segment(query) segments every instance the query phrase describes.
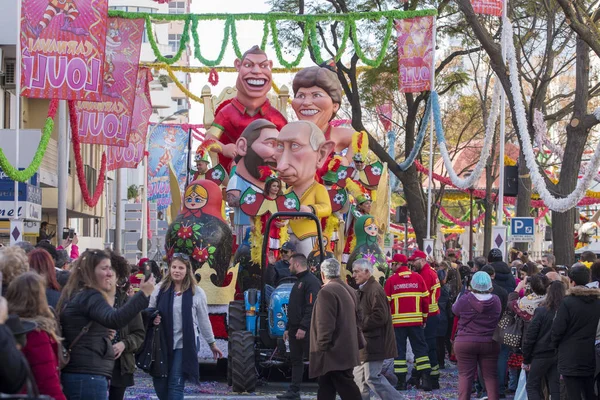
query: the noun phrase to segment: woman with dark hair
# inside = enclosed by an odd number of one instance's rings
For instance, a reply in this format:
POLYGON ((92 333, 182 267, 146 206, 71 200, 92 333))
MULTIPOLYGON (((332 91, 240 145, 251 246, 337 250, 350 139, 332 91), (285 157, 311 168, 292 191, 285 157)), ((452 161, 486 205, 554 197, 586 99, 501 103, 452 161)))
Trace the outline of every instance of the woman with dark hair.
POLYGON ((46 282, 46 296, 48 304, 55 309, 59 300, 61 287, 57 281, 54 261, 49 253, 45 250, 41 248, 37 248, 28 253, 29 267, 45 278, 46 282))
POLYGON ((189 257, 181 253, 175 253, 170 261, 169 272, 162 282, 158 284, 151 297, 150 307, 155 307, 159 314, 152 323, 160 326, 162 335, 166 338, 167 348, 162 350, 161 359, 167 359, 168 371, 166 377, 153 377, 153 382, 156 393, 160 400, 183 400, 184 394, 185 380, 197 383, 199 379, 199 370, 197 354, 200 339, 195 334, 201 334, 210 347, 215 359, 222 357, 221 351, 216 344, 208 314, 207 300, 204 291, 196 285, 189 257))
POLYGON ((143 310, 148 306, 149 297, 154 290, 154 277, 141 283, 139 292, 118 309, 114 308, 110 296, 115 290, 115 275, 109 255, 104 250, 86 250, 74 263, 68 283, 64 288, 58 304, 58 310, 65 340, 64 346, 70 349, 70 363, 60 372, 64 392, 69 400, 108 400, 108 381, 111 377, 114 369, 115 352, 109 338, 109 329, 117 330, 123 328, 143 310), (72 345, 76 338, 79 339, 72 345))
MULTIPOLYGON (((513 292, 509 293, 507 307, 507 311, 513 313, 523 321, 523 334, 521 340, 522 344, 535 311, 545 299, 546 294, 546 290, 551 281, 544 275, 536 274, 532 276, 526 276, 519 283, 513 292), (520 298, 520 292, 531 292, 520 298)), ((518 378, 521 367, 523 363, 523 358, 520 347, 509 356, 509 388, 511 391, 516 390, 518 383, 518 378)), ((526 264, 527 268, 532 268, 526 264)))
POLYGON ((523 340, 523 369, 529 372, 527 379, 527 399, 532 400, 544 400, 541 383, 544 376, 549 386, 549 393, 552 399, 560 399, 560 387, 558 370, 557 366, 558 362, 556 352, 551 343, 552 324, 559 307, 565 297, 565 285, 560 281, 553 281, 547 289, 545 299, 535 311, 523 340))
MULTIPOLYGON (((145 332, 141 314, 138 313, 127 325, 114 331, 112 341, 112 345, 115 356, 115 362, 110 383, 109 396, 109 400, 123 400, 126 388, 134 385, 134 373, 136 368, 135 361, 135 354, 142 344, 145 336, 145 332)), ((124 306, 129 298, 127 294, 130 286, 129 280, 130 270, 127 260, 115 252, 110 250, 111 265, 115 271, 116 281, 114 307, 117 310, 124 306)))
POLYGON ((592 264, 590 269, 591 277, 590 283, 587 284, 586 287, 591 288, 600 288, 600 260, 597 260, 592 264))
POLYGON ((27 359, 41 395, 47 395, 57 400, 66 400, 61 388, 58 365, 58 343, 63 339, 58 336, 58 328, 55 318, 48 305, 46 298, 46 284, 44 278, 35 272, 26 272, 13 280, 9 286, 6 296, 10 313, 18 315, 21 320, 34 322, 38 327, 26 335, 26 345, 21 349, 27 359))
MULTIPOLYGON (((281 230, 286 224, 286 222, 278 219, 271 224, 269 231, 269 241, 268 248, 272 251, 276 259, 278 256, 279 249, 281 246, 280 240, 281 234, 281 230)), ((283 186, 281 180, 275 177, 270 177, 266 179, 264 191, 263 192, 266 198, 273 201, 279 196, 283 195, 283 186)), ((261 221, 261 225, 263 228, 263 235, 266 228, 266 224, 271 215, 271 212, 267 212, 260 217, 261 221)))

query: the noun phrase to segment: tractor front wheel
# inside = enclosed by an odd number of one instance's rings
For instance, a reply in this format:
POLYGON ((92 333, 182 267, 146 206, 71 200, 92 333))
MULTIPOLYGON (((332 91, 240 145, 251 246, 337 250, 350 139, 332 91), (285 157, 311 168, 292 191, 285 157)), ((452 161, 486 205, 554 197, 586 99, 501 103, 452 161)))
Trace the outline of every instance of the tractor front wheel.
POLYGON ((239 393, 246 392, 254 392, 256 387, 257 378, 255 368, 255 339, 251 332, 247 331, 235 331, 230 334, 229 341, 231 345, 229 355, 229 359, 231 367, 231 374, 232 390, 239 393))

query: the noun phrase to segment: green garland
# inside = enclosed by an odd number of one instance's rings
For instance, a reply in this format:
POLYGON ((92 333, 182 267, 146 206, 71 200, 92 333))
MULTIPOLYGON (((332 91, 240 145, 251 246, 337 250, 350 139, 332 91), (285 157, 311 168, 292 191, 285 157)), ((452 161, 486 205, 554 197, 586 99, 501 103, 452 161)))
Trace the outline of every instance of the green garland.
POLYGON ((309 43, 316 60, 320 64, 323 60, 318 42, 317 29, 317 23, 321 21, 338 21, 344 23, 344 29, 338 50, 334 58, 336 62, 340 60, 347 47, 348 39, 352 36, 355 51, 360 60, 366 65, 377 68, 382 62, 388 48, 394 24, 393 20, 438 15, 435 9, 426 9, 424 10, 402 11, 397 10, 374 12, 335 14, 302 15, 287 13, 253 14, 155 14, 128 12, 116 10, 109 10, 109 16, 131 19, 143 18, 146 22, 147 35, 151 46, 158 61, 171 65, 179 61, 189 41, 190 21, 194 46, 194 57, 204 65, 210 67, 218 66, 222 62, 230 37, 235 54, 240 59, 242 55, 237 38, 236 21, 263 21, 263 37, 261 43, 261 49, 266 47, 270 30, 273 43, 278 61, 281 65, 287 68, 293 68, 298 66, 305 53, 309 43), (161 54, 152 32, 151 21, 181 21, 185 22, 178 52, 173 58, 166 58, 161 54), (358 41, 356 21, 361 20, 379 20, 383 18, 387 19, 385 35, 378 56, 374 59, 369 59, 363 51, 358 41), (200 42, 197 31, 199 21, 212 21, 215 20, 224 20, 224 34, 220 52, 216 60, 209 60, 203 57, 200 50, 200 42), (296 59, 291 62, 284 60, 276 26, 277 21, 292 21, 304 23, 305 28, 300 50, 296 59))
POLYGON ((0 149, 0 167, 5 174, 14 181, 22 182, 26 182, 38 171, 47 148, 54 126, 53 116, 47 116, 39 145, 31 163, 27 168, 21 171, 12 166, 4 154, 4 150, 0 149))
POLYGON ((186 19, 182 34, 178 51, 172 58, 165 57, 161 54, 153 34, 151 21, 150 14, 144 14, 143 18, 145 19, 148 40, 156 56, 158 61, 171 65, 179 61, 189 41, 189 19, 186 19))
POLYGON ((276 25, 276 20, 269 21, 273 40, 273 44, 276 52, 277 57, 282 66, 286 68, 293 68, 299 65, 304 55, 308 45, 309 32, 309 28, 305 26, 303 37, 300 48, 297 58, 293 61, 289 63, 283 59, 283 55, 281 47, 278 38, 278 31, 276 25))

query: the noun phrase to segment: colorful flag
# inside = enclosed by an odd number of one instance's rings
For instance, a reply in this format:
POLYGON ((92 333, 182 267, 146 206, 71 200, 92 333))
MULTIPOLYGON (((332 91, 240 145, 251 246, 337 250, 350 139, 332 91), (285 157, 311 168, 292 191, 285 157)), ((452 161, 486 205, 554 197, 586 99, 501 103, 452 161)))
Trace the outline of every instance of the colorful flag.
POLYGON ((108 0, 23 0, 20 37, 22 56, 21 95, 32 98, 57 98, 71 100, 101 101, 104 66, 104 58, 107 24, 108 0))
POLYGON ((181 187, 181 182, 185 183, 187 172, 186 165, 189 133, 183 129, 178 125, 159 125, 157 126, 152 124, 150 129, 148 165, 148 200, 152 201, 156 200, 158 210, 163 210, 171 204, 169 173, 169 164, 172 164, 174 169, 178 173, 178 177, 181 187))
POLYGON ((431 75, 433 71, 434 41, 433 34, 434 20, 434 16, 426 16, 407 19, 396 20, 397 37, 398 45, 399 79, 399 88, 401 92, 418 92, 431 90, 431 75))
POLYGON ((471 0, 471 2, 474 12, 478 14, 483 14, 501 17, 502 16, 503 10, 503 0, 471 0))
POLYGON ((137 86, 128 146, 128 147, 109 146, 107 153, 107 167, 109 171, 121 168, 136 168, 143 158, 145 150, 149 119, 152 113, 152 107, 149 89, 149 82, 152 81, 152 75, 149 68, 139 68, 138 73, 137 86))
POLYGON ((109 18, 109 25, 106 37, 106 46, 102 94, 101 102, 79 101, 76 105, 80 139, 82 143, 99 144, 114 146, 127 147, 136 93, 136 85, 140 52, 144 26, 144 19, 137 19, 109 18))

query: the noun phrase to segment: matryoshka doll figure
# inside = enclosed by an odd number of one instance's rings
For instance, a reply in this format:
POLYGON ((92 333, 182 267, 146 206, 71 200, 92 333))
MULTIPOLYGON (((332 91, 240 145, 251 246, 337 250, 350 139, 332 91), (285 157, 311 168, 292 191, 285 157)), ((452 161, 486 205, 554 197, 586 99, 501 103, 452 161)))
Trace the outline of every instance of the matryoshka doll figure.
POLYGON ((168 259, 175 253, 183 253, 189 255, 194 267, 199 268, 206 262, 217 274, 212 276, 213 284, 220 286, 228 284, 225 280, 232 252, 232 233, 230 228, 224 220, 221 213, 222 193, 218 185, 208 180, 197 180, 190 183, 185 189, 183 207, 173 223, 169 226, 166 236, 165 247, 168 259))
MULTIPOLYGON (((358 259, 367 259, 373 264, 374 270, 374 275, 384 275, 384 278, 388 273, 388 266, 385 255, 378 242, 378 235, 379 231, 374 217, 370 215, 364 215, 356 220, 354 232, 356 236, 356 245, 348 260, 346 268, 351 274, 354 261, 358 259), (378 269, 381 273, 377 273, 378 269)), ((353 278, 348 279, 349 284, 356 288, 353 278)))

